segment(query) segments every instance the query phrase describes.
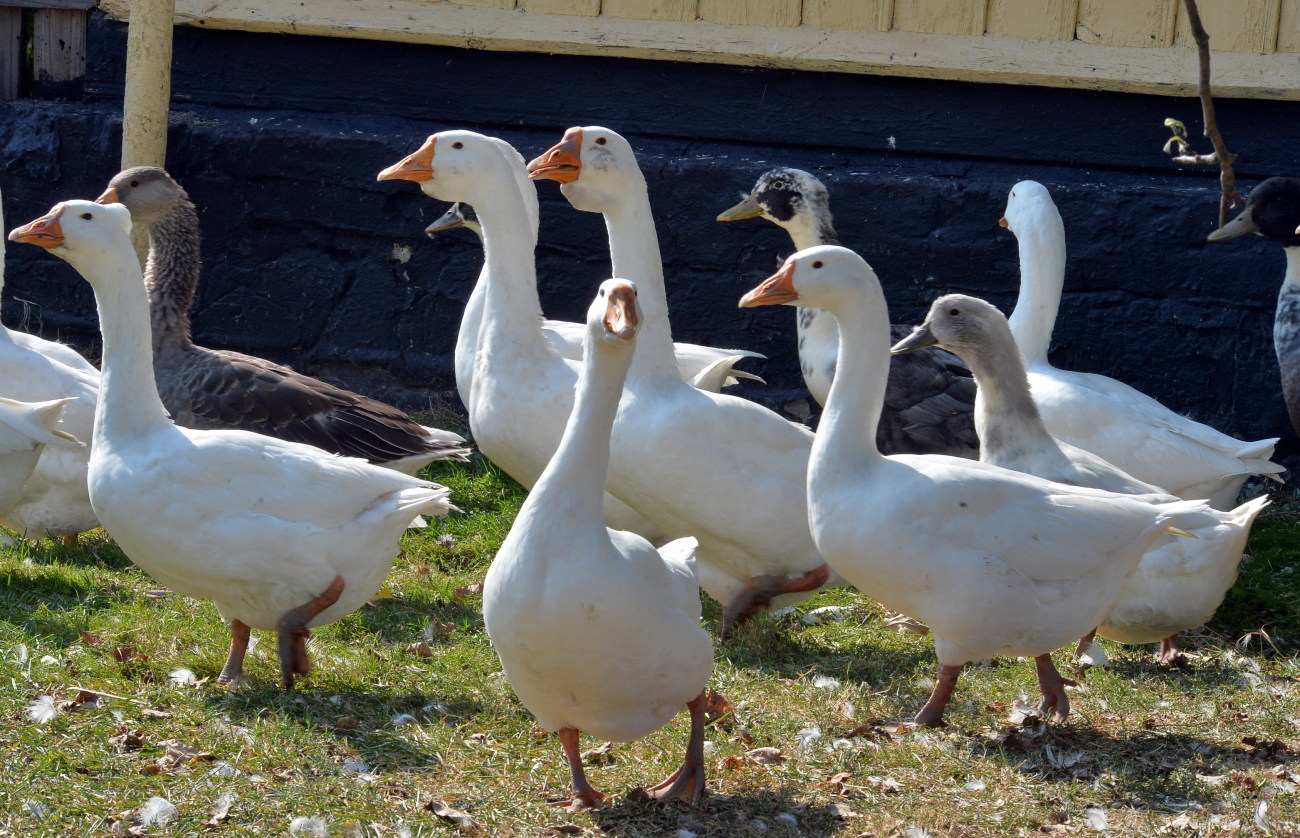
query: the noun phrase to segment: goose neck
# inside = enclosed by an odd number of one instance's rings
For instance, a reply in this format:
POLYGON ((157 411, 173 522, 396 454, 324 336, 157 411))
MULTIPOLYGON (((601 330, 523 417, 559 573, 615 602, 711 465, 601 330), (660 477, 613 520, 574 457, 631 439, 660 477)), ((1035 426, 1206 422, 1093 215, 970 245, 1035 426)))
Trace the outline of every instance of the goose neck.
POLYGON ((876 287, 858 295, 841 297, 831 311, 838 323, 856 324, 854 328, 840 328, 840 347, 836 373, 818 427, 811 455, 809 479, 813 480, 815 475, 843 469, 856 470, 864 464, 880 460, 882 456, 876 445, 875 437, 884 399, 885 384, 888 373, 890 329, 882 293, 876 287))
POLYGON ((197 214, 190 201, 181 201, 173 209, 156 220, 149 228, 149 247, 144 276, 150 304, 154 353, 158 358, 180 353, 192 346, 189 314, 201 272, 200 238, 197 214))
POLYGON ((1284 283, 1296 286, 1300 286, 1300 246, 1285 247, 1284 250, 1287 260, 1286 275, 1285 273, 1284 283))
POLYGON ((642 192, 624 200, 605 212, 613 276, 630 280, 636 284, 644 317, 631 374, 636 378, 652 375, 677 379, 662 260, 647 193, 642 192))
POLYGON ((538 225, 532 221, 514 184, 502 178, 493 178, 484 183, 485 189, 472 202, 480 217, 485 258, 479 282, 485 286, 482 295, 482 323, 479 334, 480 344, 491 332, 497 340, 507 334, 512 342, 525 341, 531 350, 545 344, 541 329, 542 312, 537 288, 534 255, 538 225))
POLYGON ((96 445, 112 446, 114 440, 145 434, 172 425, 159 397, 154 377, 153 358, 147 336, 150 328, 149 303, 136 255, 127 241, 103 253, 85 273, 88 278, 94 273, 93 283, 103 339, 100 394, 96 406, 94 429, 96 445))
POLYGON ((1021 282, 1018 300, 1009 321, 1016 342, 1030 367, 1047 364, 1047 357, 1055 321, 1057 317, 1063 287, 1066 259, 1065 235, 1059 213, 1052 207, 1028 216, 1016 232, 1021 268, 1021 282))
POLYGON ((1056 447, 1045 426, 1032 396, 1023 360, 1009 334, 1005 342, 981 348, 979 352, 958 353, 971 369, 977 384, 974 418, 980 442, 980 460, 1001 465, 1000 458, 1013 448, 1022 451, 1028 448, 1056 447))

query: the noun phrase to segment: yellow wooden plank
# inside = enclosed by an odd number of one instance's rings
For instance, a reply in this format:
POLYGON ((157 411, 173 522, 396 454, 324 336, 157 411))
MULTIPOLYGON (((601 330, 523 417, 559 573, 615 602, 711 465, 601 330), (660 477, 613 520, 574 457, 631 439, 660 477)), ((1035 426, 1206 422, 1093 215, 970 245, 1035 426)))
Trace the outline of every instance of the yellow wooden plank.
POLYGON ((425 0, 428 2, 451 2, 461 6, 507 10, 511 10, 516 8, 516 0, 425 0))
POLYGON ((602 14, 621 18, 647 20, 693 21, 697 18, 697 0, 602 0, 602 14))
POLYGON ((987 0, 894 0, 893 30, 931 34, 966 35, 979 35, 984 33, 985 27, 987 0))
POLYGON ((1079 0, 1079 20, 1075 37, 1086 43, 1107 46, 1132 47, 1167 47, 1173 43, 1177 10, 1182 0, 1079 0))
POLYGON ((1074 40, 1078 14, 1078 0, 990 0, 986 28, 987 33, 1014 37, 1045 40, 1074 40))
POLYGON ((699 0, 699 17, 703 20, 723 24, 743 26, 797 27, 801 21, 801 0, 699 0))
POLYGON ((889 31, 892 26, 894 0, 803 0, 802 21, 804 25, 821 28, 868 31, 889 31))
MULTIPOLYGON (((1120 91, 1184 97, 1196 95, 1197 63, 1195 51, 1184 48, 1159 49, 1099 46, 1078 41, 1042 41, 993 35, 965 36, 825 29, 810 27, 739 27, 699 20, 690 23, 534 14, 466 7, 425 0, 385 0, 374 4, 343 0, 203 0, 177 0, 176 23, 207 28, 432 44, 503 51, 611 56, 809 70, 1120 91)), ((1294 52, 1262 56, 1245 53, 1221 53, 1214 60, 1213 93, 1220 96, 1300 101, 1294 52)), ((99 8, 116 20, 130 19, 131 0, 99 0, 99 8)))
POLYGON ((1300 0, 1282 0, 1277 45, 1277 52, 1300 52, 1300 0))
MULTIPOLYGON (((1280 0, 1234 0, 1230 3, 1200 2, 1198 8, 1203 25, 1210 38, 1210 47, 1213 52, 1245 52, 1268 55, 1276 50, 1280 12, 1280 0)), ((1179 1, 1176 40, 1179 44, 1191 46, 1194 42, 1184 4, 1179 1)))
POLYGON ((532 13, 543 14, 580 16, 588 16, 593 17, 600 14, 600 0, 518 0, 518 8, 532 13))

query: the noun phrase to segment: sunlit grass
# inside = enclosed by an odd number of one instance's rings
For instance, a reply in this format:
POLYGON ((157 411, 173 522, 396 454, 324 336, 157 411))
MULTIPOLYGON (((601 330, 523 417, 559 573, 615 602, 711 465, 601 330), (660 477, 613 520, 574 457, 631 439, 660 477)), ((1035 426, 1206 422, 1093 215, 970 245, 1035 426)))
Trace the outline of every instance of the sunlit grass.
MULTIPOLYGON (((214 684, 229 638, 211 604, 168 593, 128 562, 103 533, 89 534, 72 548, 50 541, 0 550, 0 836, 62 836, 134 834, 286 835, 297 818, 318 818, 329 835, 554 835, 559 825, 583 834, 629 836, 914 836, 1086 834, 1193 836, 1292 834, 1300 827, 1300 666, 1295 552, 1300 526, 1296 508, 1277 504, 1260 520, 1242 579, 1211 627, 1192 634, 1188 669, 1163 671, 1147 649, 1106 645, 1113 661, 1074 692, 1071 722, 1050 728, 1010 724, 1008 711, 1036 691, 1030 662, 1007 660, 968 666, 943 731, 899 729, 926 697, 935 664, 930 640, 886 630, 879 607, 852 591, 828 591, 789 614, 759 617, 719 652, 713 684, 736 707, 736 718, 709 731, 709 794, 698 807, 641 803, 626 794, 666 777, 680 762, 688 728, 684 713, 664 731, 592 756, 588 775, 614 802, 603 811, 570 815, 545 803, 564 794, 569 778, 557 742, 539 732, 504 680, 483 628, 476 589, 523 496, 514 482, 480 460, 471 465, 440 464, 433 472, 465 511, 408 535, 387 587, 391 595, 312 635, 313 672, 293 694, 280 690, 274 638, 264 635, 249 654, 250 687, 233 692, 214 684), (156 796, 177 807, 166 823, 141 824, 141 806, 156 796), (57 715, 42 724, 28 710, 42 696, 51 696, 57 715), (463 811, 477 826, 459 826, 434 814, 430 805, 463 811), (224 795, 234 795, 223 817, 212 818, 224 795)), ((706 602, 706 622, 715 627, 719 609, 706 602)), ((297 835, 311 835, 316 826, 299 822, 297 835)))

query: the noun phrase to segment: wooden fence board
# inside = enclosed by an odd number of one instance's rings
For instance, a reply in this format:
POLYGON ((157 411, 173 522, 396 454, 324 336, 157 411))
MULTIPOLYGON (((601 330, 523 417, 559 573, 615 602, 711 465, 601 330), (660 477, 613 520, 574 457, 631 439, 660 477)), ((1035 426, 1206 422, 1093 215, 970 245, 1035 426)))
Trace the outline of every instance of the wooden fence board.
POLYGON ((1277 52, 1300 52, 1300 0, 1282 0, 1280 15, 1277 48, 1277 52))
POLYGON ((600 14, 600 0, 518 0, 518 7, 529 12, 541 14, 584 16, 594 17, 600 14))
POLYGON ((889 31, 892 27, 894 0, 803 0, 802 24, 818 28, 869 31, 889 31))
POLYGON ((429 0, 429 2, 452 2, 456 5, 480 8, 486 8, 502 10, 512 10, 516 8, 516 0, 429 0))
POLYGON ((23 14, 21 9, 10 7, 0 7, 0 101, 10 100, 18 96, 24 61, 24 52, 22 48, 23 14))
MULTIPOLYGON (((1235 0, 1231 4, 1213 3, 1197 4, 1203 25, 1210 37, 1210 50, 1262 54, 1270 54, 1276 51, 1281 0, 1235 0)), ((1176 43, 1188 46, 1195 45, 1183 2, 1179 2, 1176 35, 1176 43)))
POLYGON ((986 28, 987 33, 1013 37, 1043 40, 1074 40, 1076 30, 1079 0, 990 0, 986 28))
POLYGON ((966 35, 980 35, 984 33, 987 7, 987 0, 894 0, 893 30, 929 34, 966 35))
POLYGON ((769 26, 792 27, 798 26, 801 21, 801 0, 699 0, 699 17, 704 20, 724 24, 742 26, 769 26))
POLYGON ((1127 0, 1120 2, 1113 0, 1079 0, 1079 22, 1076 33, 1079 40, 1089 44, 1123 47, 1166 47, 1173 43, 1178 3, 1173 0, 1127 0))
POLYGON ((602 0, 602 14, 621 18, 649 20, 694 21, 697 16, 697 0, 602 0))
POLYGON ((79 94, 81 80, 85 74, 87 13, 83 11, 58 9, 37 9, 34 13, 32 52, 33 89, 39 96, 66 96, 79 94))

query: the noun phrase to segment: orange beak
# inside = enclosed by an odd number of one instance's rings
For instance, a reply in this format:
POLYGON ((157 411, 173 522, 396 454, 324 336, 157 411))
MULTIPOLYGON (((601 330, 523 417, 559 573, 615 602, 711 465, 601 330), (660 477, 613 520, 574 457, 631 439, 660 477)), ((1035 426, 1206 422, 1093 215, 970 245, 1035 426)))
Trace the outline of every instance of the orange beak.
POLYGON ((583 133, 581 128, 574 127, 567 130, 562 141, 529 163, 527 169, 532 180, 548 179, 564 184, 570 183, 577 180, 581 173, 581 150, 583 133))
POLYGON ((57 207, 45 215, 27 224, 12 230, 8 235, 9 241, 27 243, 46 248, 58 247, 64 243, 64 238, 59 219, 63 211, 63 207, 57 207))
POLYGON ((617 285, 610 290, 607 302, 607 310, 603 323, 610 334, 623 339, 631 339, 636 333, 639 322, 635 306, 636 296, 634 291, 629 285, 617 285))
POLYGON ((787 259, 780 270, 743 296, 738 303, 739 307, 750 307, 783 304, 795 301, 800 297, 793 284, 794 269, 794 259, 787 259))
POLYGON ((397 163, 381 171, 377 177, 378 181, 401 179, 416 182, 428 181, 433 179, 432 161, 434 156, 437 134, 430 136, 420 148, 397 163))
POLYGON ((94 202, 103 205, 120 202, 116 188, 110 187, 103 192, 94 202))
POLYGON ((999 219, 998 224, 1000 227, 1007 228, 1009 227, 1009 222, 1005 216, 999 219))

